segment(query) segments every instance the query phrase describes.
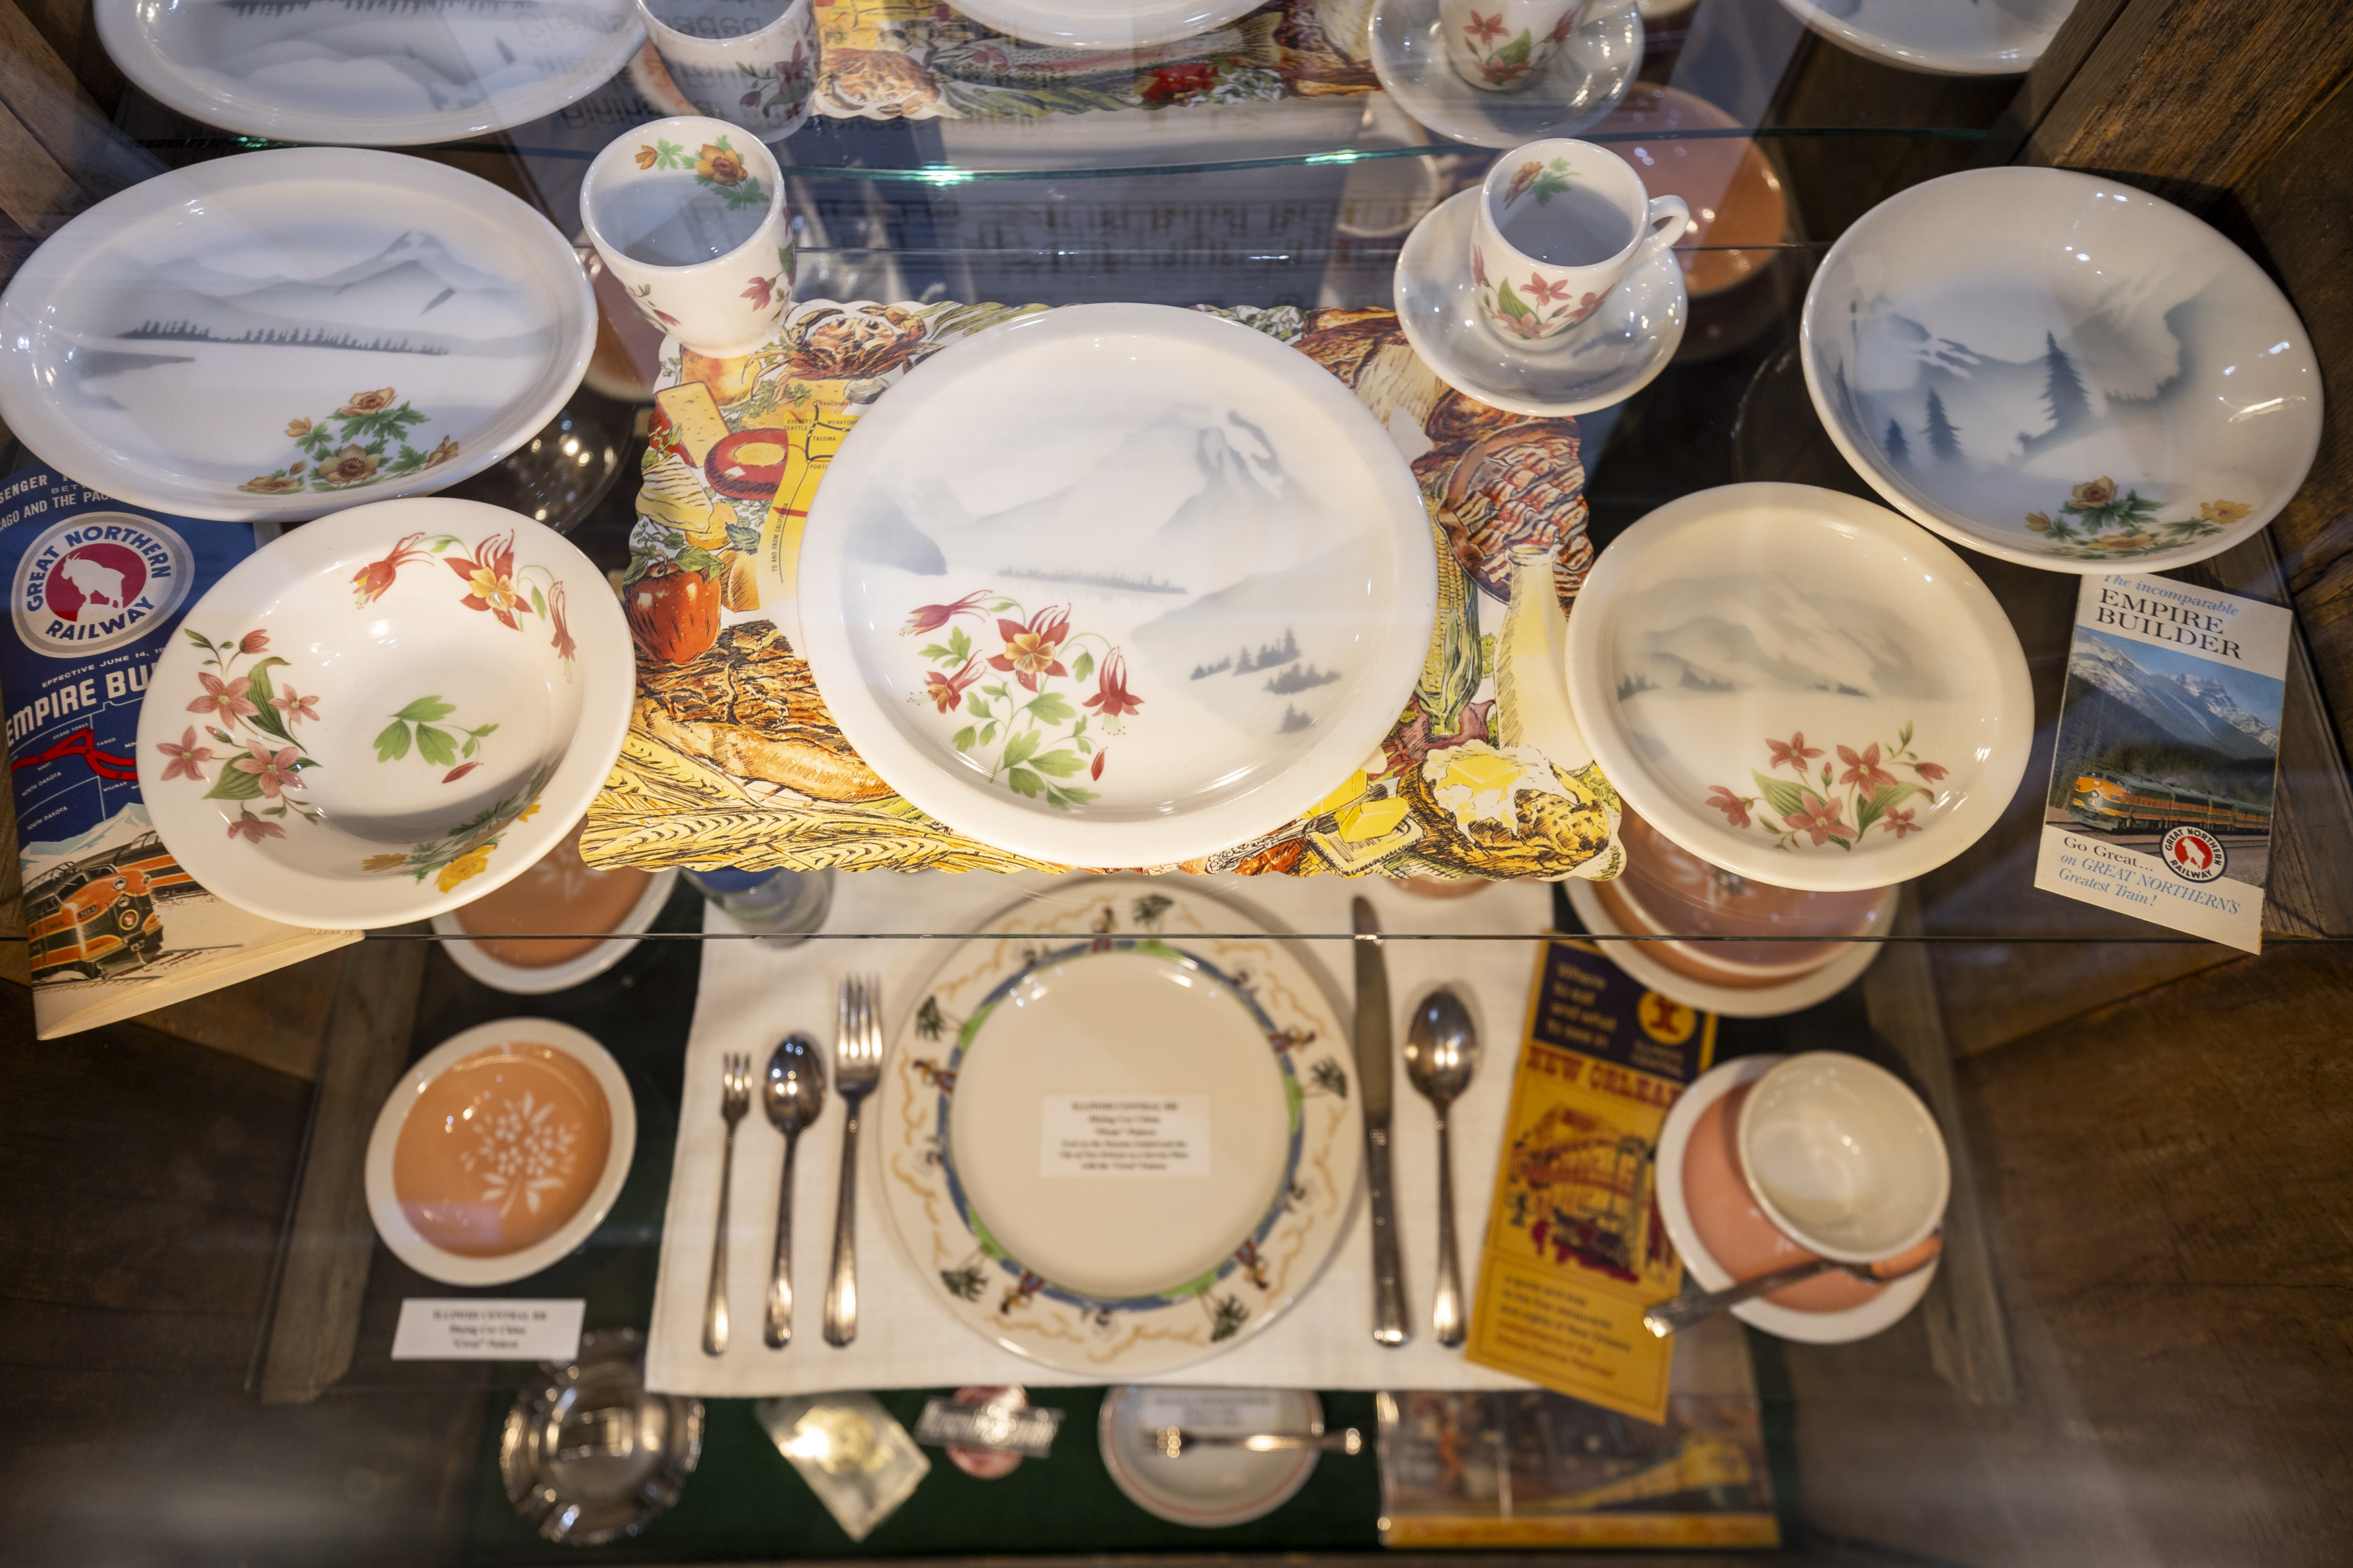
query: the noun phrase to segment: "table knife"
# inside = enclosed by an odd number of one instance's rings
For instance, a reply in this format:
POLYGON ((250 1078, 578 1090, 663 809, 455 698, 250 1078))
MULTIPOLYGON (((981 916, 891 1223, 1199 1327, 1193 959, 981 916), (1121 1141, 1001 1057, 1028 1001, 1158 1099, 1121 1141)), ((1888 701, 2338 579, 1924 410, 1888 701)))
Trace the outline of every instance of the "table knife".
POLYGON ((1392 1100, 1392 1023, 1388 984, 1375 911, 1366 898, 1354 899, 1356 1005, 1355 1046, 1366 1142, 1366 1163, 1374 1268, 1374 1339, 1383 1345, 1400 1346, 1410 1339, 1396 1223, 1390 1158, 1392 1100))

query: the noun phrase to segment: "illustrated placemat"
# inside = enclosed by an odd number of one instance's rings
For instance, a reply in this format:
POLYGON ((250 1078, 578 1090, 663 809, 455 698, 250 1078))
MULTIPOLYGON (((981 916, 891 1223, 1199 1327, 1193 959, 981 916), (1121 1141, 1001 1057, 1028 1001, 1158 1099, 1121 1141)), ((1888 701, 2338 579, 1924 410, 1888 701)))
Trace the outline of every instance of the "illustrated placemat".
MULTIPOLYGON (((767 348, 720 361, 681 351, 664 359, 623 592, 637 645, 638 699, 620 758, 583 825, 581 853, 590 864, 747 868, 1056 869, 960 836, 915 809, 859 758, 832 722, 807 666, 762 601, 763 562, 791 563, 818 482, 860 414, 910 369, 951 341, 1047 307, 816 301, 797 305, 767 348)), ((1407 344, 1389 309, 1235 308, 1215 311, 1304 352, 1353 389, 1404 450, 1430 505, 1440 594, 1430 653, 1416 692, 1383 746, 1313 811, 1272 833, 1180 868, 1197 871, 1535 879, 1616 875, 1618 799, 1577 737, 1555 671, 1567 607, 1592 562, 1575 420, 1523 418, 1465 397, 1440 382, 1407 344)), ((1282 680, 1299 660, 1296 648, 1249 652, 1219 678, 1282 680)))
POLYGON ((1012 119, 1110 110, 1147 110, 1201 103, 1236 103, 1374 90, 1378 81, 1362 55, 1366 0, 1275 0, 1227 26, 1147 50, 1083 51, 1041 46, 1005 37, 934 0, 818 0, 816 12, 821 42, 816 111, 832 118, 912 119, 1012 119), (1351 27, 1358 38, 1356 56, 1333 43, 1326 28, 1351 27))

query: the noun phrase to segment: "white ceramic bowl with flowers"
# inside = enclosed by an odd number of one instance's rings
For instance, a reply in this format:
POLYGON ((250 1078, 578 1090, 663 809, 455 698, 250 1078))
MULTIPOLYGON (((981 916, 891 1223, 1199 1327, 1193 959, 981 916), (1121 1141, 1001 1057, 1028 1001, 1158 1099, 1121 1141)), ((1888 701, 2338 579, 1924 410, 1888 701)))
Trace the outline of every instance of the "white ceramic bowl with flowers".
POLYGON ((231 570, 188 614, 152 675, 138 729, 139 781, 156 830, 183 866, 211 892, 254 913, 297 926, 364 930, 421 920, 486 893, 528 868, 577 823, 620 749, 634 684, 627 624, 600 572, 560 534, 500 507, 434 497, 364 505, 298 528, 231 570))

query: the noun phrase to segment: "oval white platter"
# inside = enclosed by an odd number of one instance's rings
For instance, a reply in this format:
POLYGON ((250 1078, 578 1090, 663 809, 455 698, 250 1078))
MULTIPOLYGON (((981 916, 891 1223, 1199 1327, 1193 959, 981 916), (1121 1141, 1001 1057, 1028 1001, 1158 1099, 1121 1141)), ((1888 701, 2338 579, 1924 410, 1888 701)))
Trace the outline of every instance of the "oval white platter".
POLYGON ((1852 51, 1923 73, 1950 75, 1996 75, 2023 73, 2036 64, 2077 0, 1968 0, 1968 4, 1924 4, 1919 0, 1781 0, 1785 7, 1814 31, 1852 51))
MULTIPOLYGON (((957 7, 965 16, 1013 37, 1062 49, 1116 50, 1153 48, 1202 37, 1256 10, 1264 0, 1129 0, 1111 5, 1101 0, 972 0, 957 7)), ((1155 62, 1138 61, 1139 69, 1155 62)))
POLYGON ((1025 903, 991 921, 945 961, 892 1047, 876 1115, 883 1186, 895 1230, 915 1268, 953 1316, 1001 1347, 1058 1369, 1106 1381, 1151 1377, 1232 1347, 1261 1330, 1308 1289, 1347 1226, 1363 1151, 1348 1038, 1325 987, 1283 941, 1233 906, 1151 879, 1091 879, 1080 903, 1025 903), (1160 1168, 1075 1149, 1084 1118, 1157 1106, 1160 1168))
POLYGON ((154 668, 141 710, 137 751, 141 790, 156 830, 181 865, 213 894, 272 921, 321 929, 373 929, 427 918, 495 889, 528 868, 578 822, 618 753, 635 688, 628 625, 601 572, 561 535, 501 508, 438 497, 359 507, 292 531, 233 568, 190 610, 154 668))
MULTIPOLYGON (((1656 1152, 1660 1215, 1676 1249, 1701 1290, 1725 1289, 1736 1282, 1703 1244, 1691 1220, 1683 1191, 1683 1167, 1693 1131, 1702 1112, 1725 1095, 1760 1078, 1786 1058, 1778 1055, 1756 1055, 1727 1059, 1701 1076, 1678 1097, 1662 1127, 1656 1152)), ((1844 1343, 1868 1337, 1894 1324, 1915 1308, 1933 1279, 1939 1265, 1934 1262, 1888 1284, 1870 1300, 1843 1310, 1822 1312, 1793 1309, 1759 1297, 1731 1307, 1734 1317, 1779 1338, 1807 1343, 1844 1343)))
POLYGON ((576 1028, 551 1020, 524 1017, 503 1019, 470 1027, 448 1040, 407 1068, 380 1110, 365 1151, 364 1184, 371 1218, 385 1245, 401 1261, 427 1277, 453 1286, 483 1287, 512 1283, 551 1266, 584 1243, 608 1212, 625 1183, 634 1157, 637 1126, 633 1095, 619 1065, 597 1041, 576 1028), (506 1044, 536 1044, 567 1055, 586 1068, 604 1093, 611 1123, 606 1166, 577 1212, 558 1229, 536 1244, 510 1254, 484 1257, 453 1253, 427 1241, 409 1221, 393 1186, 393 1160, 401 1128, 418 1095, 447 1068, 466 1058, 506 1044))
POLYGON ((102 494, 167 512, 217 520, 301 520, 363 501, 444 488, 491 466, 540 430, 578 387, 596 340, 594 293, 572 247, 542 216, 484 180, 413 156, 340 148, 294 148, 240 154, 165 173, 100 203, 65 225, 33 254, 0 297, 0 416, 45 460, 102 494))
POLYGON ((161 5, 140 0, 95 0, 96 20, 106 52, 132 81, 161 102, 204 123, 248 136, 361 146, 414 145, 488 134, 549 114, 611 79, 646 39, 638 14, 628 0, 204 0, 161 5))
POLYGON ((1801 317, 1802 366, 1815 408, 1841 453, 1890 504, 1955 542, 2027 565, 2072 573, 2164 571, 2207 558, 2260 530, 2297 492, 2319 447, 2323 397, 2317 357, 2291 304, 2250 258, 2212 228, 2178 207, 2116 180, 2063 170, 2017 167, 1973 171, 1916 184, 1873 208, 1833 244, 1810 288, 1801 317))
POLYGON ((1387 431, 1341 384, 1306 355, 1234 321, 1166 306, 1074 305, 1013 321, 948 346, 877 399, 841 444, 812 505, 798 558, 798 615, 812 673, 843 734, 881 777, 923 812, 984 843, 1052 864, 1143 867, 1176 864, 1267 833, 1320 799, 1381 743, 1411 695, 1428 652, 1437 598, 1432 528, 1410 468, 1387 431))
POLYGON ((1959 854, 1991 826, 2019 788, 2034 731, 2033 703, 2023 651, 2002 609, 1956 552, 1887 510, 1837 492, 1798 485, 1742 484, 1693 493, 1648 514, 1599 556, 1569 622, 1566 671, 1574 714, 1602 770, 1638 814, 1676 844, 1711 864, 1781 887, 1825 891, 1883 888, 1918 876, 1959 854))

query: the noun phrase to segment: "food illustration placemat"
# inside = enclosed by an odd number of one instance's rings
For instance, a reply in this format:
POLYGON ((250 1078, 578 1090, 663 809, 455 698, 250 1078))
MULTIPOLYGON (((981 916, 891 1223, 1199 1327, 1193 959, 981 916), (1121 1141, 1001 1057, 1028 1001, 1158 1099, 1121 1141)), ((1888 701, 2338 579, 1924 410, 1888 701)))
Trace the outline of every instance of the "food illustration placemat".
MULTIPOLYGON (((813 301, 795 306, 770 346, 721 361, 681 351, 664 360, 623 593, 637 646, 638 700, 623 751, 581 834, 583 858, 594 865, 1056 870, 949 831, 900 797, 844 742, 787 630, 795 621, 783 590, 817 484, 858 416, 911 368, 950 342, 1046 307, 813 301)), ((1567 609, 1591 563, 1575 421, 1515 416, 1464 397, 1439 382, 1404 341, 1392 310, 1238 307, 1218 312, 1303 352, 1350 388, 1399 443, 1430 505, 1440 574, 1439 614, 1418 691, 1380 748, 1312 811, 1272 833, 1183 866, 1199 871, 1548 879, 1616 874, 1618 797, 1582 748, 1549 662, 1559 657, 1567 609)), ((913 658, 935 643, 951 678, 959 667, 954 636, 995 639, 1004 628, 940 605, 902 627, 913 658)), ((1250 647, 1202 679, 1281 683, 1307 678, 1295 648, 1250 647)), ((1074 709, 1118 675, 1101 667, 1066 678, 1074 709)), ((1015 631, 1033 637, 1053 619, 1042 599, 1015 631)))
POLYGON ((1110 110, 1153 110, 1189 104, 1250 102, 1371 90, 1378 85, 1358 39, 1355 57, 1331 40, 1325 27, 1350 23, 1360 36, 1370 8, 1356 0, 1275 0, 1227 26, 1174 43, 1145 49, 1081 50, 1035 44, 1003 35, 933 0, 818 0, 816 10, 821 43, 816 97, 817 112, 833 118, 911 119, 1015 119, 1110 110))

